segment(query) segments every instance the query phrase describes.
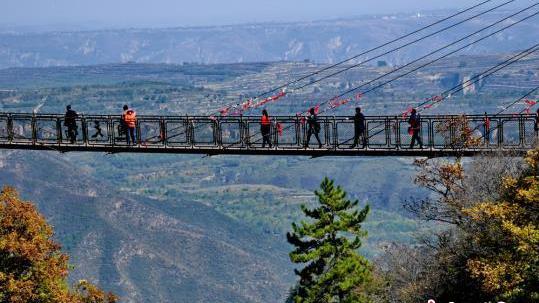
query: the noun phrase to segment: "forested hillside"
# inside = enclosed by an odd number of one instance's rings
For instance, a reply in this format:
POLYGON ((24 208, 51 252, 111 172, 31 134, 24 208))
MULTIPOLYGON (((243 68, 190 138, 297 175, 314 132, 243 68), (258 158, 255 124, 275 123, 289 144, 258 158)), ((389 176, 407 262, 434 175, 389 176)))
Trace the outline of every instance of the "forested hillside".
POLYGON ((200 203, 179 197, 169 200, 159 201, 133 194, 117 185, 116 181, 99 175, 93 176, 79 163, 51 153, 30 153, 1 151, 0 156, 0 183, 19 188, 23 199, 31 198, 37 207, 48 219, 55 229, 55 237, 71 256, 71 262, 75 267, 70 276, 70 280, 88 279, 120 295, 125 302, 282 302, 292 281, 292 272, 286 256, 287 246, 284 239, 263 234, 238 220, 234 220, 200 203))

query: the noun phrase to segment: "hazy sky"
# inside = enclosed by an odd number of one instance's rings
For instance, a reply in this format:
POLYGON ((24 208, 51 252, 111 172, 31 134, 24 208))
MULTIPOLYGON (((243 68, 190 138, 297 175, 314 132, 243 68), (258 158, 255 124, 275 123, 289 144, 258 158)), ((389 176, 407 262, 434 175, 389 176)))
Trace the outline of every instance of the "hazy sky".
MULTIPOLYGON (((393 12, 412 12, 417 11, 470 6, 483 0, 295 0, 0 0, 0 25, 5 26, 37 25, 50 24, 94 24, 98 27, 108 26, 119 27, 195 26, 202 25, 216 25, 252 22, 291 21, 297 21, 357 16, 363 14, 393 12)), ((497 4, 505 1, 495 0, 497 4)), ((530 2, 525 0, 519 2, 530 2)))

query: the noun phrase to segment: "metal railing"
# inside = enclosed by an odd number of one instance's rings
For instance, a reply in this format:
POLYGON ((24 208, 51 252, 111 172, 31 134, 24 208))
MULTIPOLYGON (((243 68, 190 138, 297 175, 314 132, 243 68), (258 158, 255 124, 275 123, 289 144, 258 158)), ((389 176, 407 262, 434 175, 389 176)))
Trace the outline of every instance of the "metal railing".
POLYGON ((76 118, 76 141, 71 143, 64 115, 1 113, 0 118, 0 148, 25 149, 49 149, 61 151, 155 152, 219 154, 277 154, 332 155, 382 155, 386 154, 397 155, 437 155, 468 154, 506 150, 523 152, 533 147, 538 140, 534 117, 530 115, 502 115, 489 117, 490 129, 485 128, 485 115, 458 116, 454 115, 422 116, 420 135, 423 141, 423 148, 410 148, 411 135, 408 130, 409 126, 407 118, 392 116, 368 116, 365 120, 366 146, 351 147, 354 140, 354 123, 352 117, 319 116, 321 149, 313 136, 310 146, 305 147, 309 126, 300 118, 292 116, 272 117, 271 134, 272 147, 262 147, 262 137, 260 127, 260 117, 247 116, 222 118, 165 116, 139 116, 136 125, 136 144, 128 146, 120 115, 82 115, 76 118), (465 121, 467 128, 467 138, 463 138, 463 126, 454 121, 465 121), (469 139, 475 139, 474 145, 468 144, 469 139))

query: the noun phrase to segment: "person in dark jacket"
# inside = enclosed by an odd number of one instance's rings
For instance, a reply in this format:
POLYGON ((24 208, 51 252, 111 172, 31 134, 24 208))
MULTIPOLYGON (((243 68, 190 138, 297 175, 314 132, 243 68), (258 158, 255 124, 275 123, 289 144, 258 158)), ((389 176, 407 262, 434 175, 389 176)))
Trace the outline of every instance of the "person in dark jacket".
POLYGON ((421 150, 423 147, 423 143, 420 134, 421 128, 421 124, 420 117, 417 113, 416 109, 412 109, 411 115, 408 121, 410 125, 409 129, 412 134, 412 137, 410 145, 410 149, 413 149, 416 141, 419 143, 421 150))
POLYGON ((535 115, 535 123, 534 128, 536 132, 539 132, 539 109, 538 109, 535 115))
POLYGON ((262 148, 265 148, 266 143, 268 143, 270 149, 271 147, 272 149, 272 144, 270 139, 271 135, 271 123, 270 118, 267 111, 264 109, 262 112, 261 122, 260 126, 263 139, 262 148))
POLYGON ((305 146, 306 147, 310 146, 309 145, 310 139, 312 137, 310 136, 314 134, 319 144, 319 148, 322 148, 322 144, 320 138, 319 139, 319 134, 321 127, 316 114, 314 108, 311 108, 309 117, 307 119, 308 128, 307 135, 307 140, 305 146))
POLYGON ((362 140, 362 148, 365 148, 367 142, 365 134, 365 116, 361 113, 361 109, 362 108, 358 107, 356 109, 356 113, 354 117, 354 142, 351 148, 355 148, 358 144, 360 137, 362 140))
POLYGON ((74 144, 78 135, 76 119, 77 119, 78 115, 75 111, 71 109, 71 105, 67 105, 66 107, 66 111, 65 115, 64 124, 67 128, 67 134, 71 144, 74 144))

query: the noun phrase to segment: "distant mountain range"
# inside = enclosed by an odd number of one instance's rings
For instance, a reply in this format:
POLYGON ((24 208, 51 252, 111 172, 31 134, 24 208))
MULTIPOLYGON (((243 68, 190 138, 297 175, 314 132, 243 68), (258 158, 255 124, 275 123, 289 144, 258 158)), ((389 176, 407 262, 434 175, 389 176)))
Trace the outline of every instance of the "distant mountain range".
MULTIPOLYGON (((275 24, 257 24, 226 26, 184 28, 110 30, 75 32, 43 32, 33 33, 12 31, 0 31, 0 69, 12 67, 36 67, 134 62, 141 63, 174 63, 193 62, 205 64, 274 61, 301 61, 308 60, 320 63, 331 63, 357 54, 440 19, 449 14, 446 12, 421 15, 376 16, 344 20, 275 24)), ((495 12, 424 41, 380 59, 391 64, 399 64, 453 41, 512 13, 513 12, 495 12)), ((526 48, 539 41, 539 23, 532 19, 466 50, 465 54, 505 53, 526 48)), ((456 22, 457 19, 428 30, 431 32, 456 22)), ((357 60, 368 58, 363 56, 357 60)))

